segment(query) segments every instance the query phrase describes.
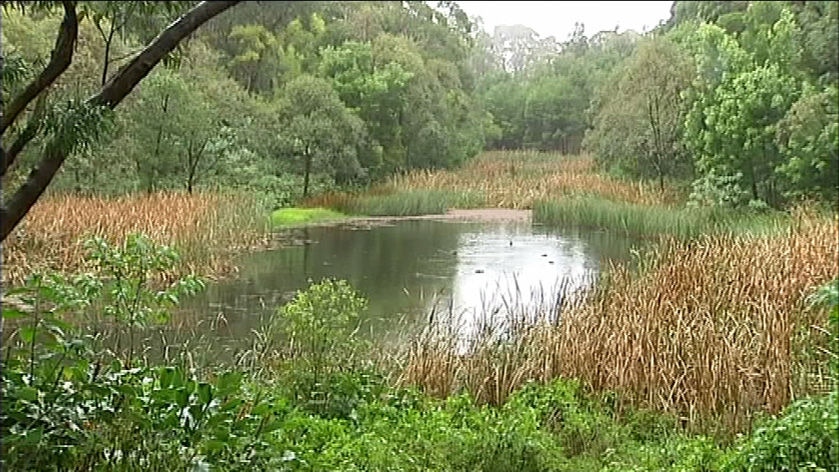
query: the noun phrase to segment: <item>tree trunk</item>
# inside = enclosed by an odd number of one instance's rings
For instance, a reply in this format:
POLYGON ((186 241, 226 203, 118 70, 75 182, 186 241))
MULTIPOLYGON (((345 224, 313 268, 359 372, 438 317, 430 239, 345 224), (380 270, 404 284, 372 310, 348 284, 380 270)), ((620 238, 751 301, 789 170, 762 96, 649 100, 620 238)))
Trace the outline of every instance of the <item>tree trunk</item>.
MULTIPOLYGON (((180 42, 204 23, 238 3, 237 1, 206 2, 200 3, 165 29, 136 57, 120 69, 114 77, 95 95, 86 100, 85 104, 91 106, 105 106, 113 109, 141 82, 163 58, 175 49, 180 42)), ((20 222, 43 193, 67 158, 66 149, 59 145, 59 140, 53 140, 46 146, 46 150, 40 160, 27 179, 13 194, 8 204, 0 207, 0 242, 4 241, 20 222)), ((67 15, 73 18, 71 30, 77 31, 77 23, 74 9, 67 15)), ((5 115, 2 120, 4 130, 14 118, 5 115)), ((24 95, 24 99, 16 98, 13 103, 22 102, 21 109, 29 102, 24 95)), ((40 77, 44 76, 52 64, 52 60, 40 77)), ((64 2, 67 11, 67 5, 71 2, 64 2)), ((52 80, 58 77, 59 73, 52 80)))
POLYGON ((304 172, 304 179, 303 198, 305 199, 308 195, 309 182, 311 166, 311 154, 307 148, 304 158, 305 165, 304 172))
POLYGON ((101 79, 101 86, 105 85, 107 81, 107 77, 110 59, 110 51, 113 39, 114 34, 116 29, 112 23, 109 34, 105 42, 104 61, 102 74, 101 79))

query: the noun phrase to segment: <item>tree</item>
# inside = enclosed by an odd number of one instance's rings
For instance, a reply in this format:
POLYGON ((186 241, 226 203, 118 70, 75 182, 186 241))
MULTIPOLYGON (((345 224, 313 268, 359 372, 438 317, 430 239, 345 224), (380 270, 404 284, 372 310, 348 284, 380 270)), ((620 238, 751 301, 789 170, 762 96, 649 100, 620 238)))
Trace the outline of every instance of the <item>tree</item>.
POLYGON ((365 170, 361 168, 358 162, 358 148, 363 142, 363 122, 345 106, 332 88, 330 83, 324 79, 303 75, 293 80, 286 85, 278 105, 281 118, 282 134, 279 147, 280 154, 301 160, 304 181, 302 192, 303 199, 308 196, 311 173, 318 171, 326 172, 339 181, 363 176, 365 170))
MULTIPOLYGON (((78 133, 83 129, 94 129, 100 126, 103 110, 113 110, 151 71, 162 60, 177 47, 180 42, 206 22, 239 2, 233 1, 201 2, 165 29, 135 57, 125 65, 94 95, 68 110, 63 121, 55 124, 53 137, 48 141, 40 158, 25 181, 14 192, 9 201, 0 205, 0 241, 4 241, 42 194, 78 143, 78 138, 95 133, 78 133)), ((75 2, 66 1, 61 3, 64 14, 50 61, 30 83, 4 107, 0 127, 0 136, 4 137, 12 124, 19 119, 26 108, 65 72, 71 63, 78 32, 78 19, 75 2)), ((4 177, 17 156, 3 148, 0 152, 0 168, 4 177)), ((23 149, 35 136, 29 137, 20 132, 12 142, 9 150, 23 149)))
POLYGON ((820 197, 835 202, 839 193, 839 117, 839 89, 834 85, 818 93, 813 87, 807 87, 798 101, 794 103, 787 114, 778 124, 775 138, 784 161, 776 170, 786 180, 786 194, 791 197, 810 196, 820 197))
POLYGON ((643 42, 625 68, 618 72, 615 86, 606 90, 603 106, 594 121, 594 127, 587 138, 586 143, 606 165, 620 167, 634 175, 656 177, 662 190, 665 177, 677 176, 689 167, 689 160, 682 146, 681 132, 686 105, 682 93, 690 86, 693 75, 693 68, 688 58, 671 42, 663 38, 656 38, 643 42))
MULTIPOLYGON (((789 76, 782 74, 778 67, 773 64, 732 76, 724 81, 716 88, 711 101, 704 112, 706 117, 705 128, 689 140, 698 156, 697 165, 704 174, 712 170, 719 175, 742 175, 744 184, 754 200, 763 200, 771 204, 778 204, 775 183, 775 169, 781 162, 781 155, 775 140, 777 125, 800 93, 797 82, 789 76)), ((694 127, 691 132, 697 131, 694 127)))

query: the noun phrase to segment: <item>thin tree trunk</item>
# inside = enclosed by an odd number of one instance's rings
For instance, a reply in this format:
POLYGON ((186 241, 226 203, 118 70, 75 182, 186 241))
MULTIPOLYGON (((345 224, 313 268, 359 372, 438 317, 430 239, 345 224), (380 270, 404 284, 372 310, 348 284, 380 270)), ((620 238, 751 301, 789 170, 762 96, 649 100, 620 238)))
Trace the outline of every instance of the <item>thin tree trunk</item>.
POLYGON ((101 86, 105 85, 107 81, 107 77, 110 60, 110 51, 114 35, 116 28, 112 25, 109 34, 105 42, 104 61, 102 74, 101 79, 101 86))
POLYGON ((305 164, 304 173, 304 179, 303 198, 306 198, 308 196, 309 182, 311 166, 311 155, 309 150, 307 147, 306 153, 304 157, 305 164))

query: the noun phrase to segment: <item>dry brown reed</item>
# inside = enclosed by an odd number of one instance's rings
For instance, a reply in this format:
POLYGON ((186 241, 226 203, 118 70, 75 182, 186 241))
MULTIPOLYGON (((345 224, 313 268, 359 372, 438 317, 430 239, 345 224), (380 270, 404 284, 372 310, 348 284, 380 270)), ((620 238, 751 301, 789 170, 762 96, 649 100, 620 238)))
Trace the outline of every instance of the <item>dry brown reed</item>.
POLYGON ((91 236, 104 237, 112 243, 121 243, 129 233, 142 232, 158 243, 172 245, 180 252, 182 261, 176 273, 165 275, 171 277, 186 273, 195 272, 211 277, 221 276, 234 270, 231 255, 239 250, 261 244, 265 239, 264 226, 260 213, 247 198, 207 193, 188 194, 175 192, 131 195, 113 198, 64 195, 43 197, 31 210, 22 223, 3 244, 3 284, 20 284, 31 273, 50 269, 70 274, 83 268, 85 252, 83 246, 84 239, 91 236))
POLYGON ((798 211, 791 229, 775 235, 708 235, 688 243, 672 240, 664 244, 658 257, 636 274, 621 266, 612 267, 596 292, 552 314, 547 312, 500 335, 498 330, 479 330, 472 336, 466 356, 452 353, 451 328, 430 326, 413 344, 401 381, 441 396, 465 387, 481 401, 500 404, 512 391, 528 380, 546 381, 559 376, 579 379, 593 389, 615 391, 632 404, 672 413, 693 429, 728 433, 746 430, 758 411, 776 413, 794 398, 827 389, 829 384, 821 373, 827 361, 811 347, 827 345, 822 329, 828 323, 825 310, 810 308, 805 299, 813 289, 839 276, 839 221, 798 211))
POLYGON ((379 191, 400 191, 418 189, 428 190, 432 189, 466 191, 484 195, 487 206, 501 208, 532 208, 533 201, 554 198, 575 194, 595 195, 617 201, 647 204, 671 203, 677 198, 672 190, 661 192, 656 186, 637 182, 632 183, 608 177, 597 172, 594 160, 588 156, 565 156, 555 153, 543 153, 531 151, 490 151, 479 156, 457 170, 429 171, 417 171, 391 178, 379 191))

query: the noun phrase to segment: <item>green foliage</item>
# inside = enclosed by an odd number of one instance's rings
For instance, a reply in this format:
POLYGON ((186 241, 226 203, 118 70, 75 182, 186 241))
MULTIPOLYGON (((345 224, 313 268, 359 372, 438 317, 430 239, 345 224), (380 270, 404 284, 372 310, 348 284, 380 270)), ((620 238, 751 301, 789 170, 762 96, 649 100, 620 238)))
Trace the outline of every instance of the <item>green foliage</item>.
POLYGON ((271 336, 280 339, 284 344, 281 350, 286 366, 290 389, 295 400, 306 408, 323 415, 347 413, 341 406, 345 399, 339 394, 342 389, 337 387, 348 379, 343 374, 360 365, 357 355, 365 344, 355 336, 360 318, 366 309, 367 301, 356 293, 345 281, 326 280, 311 285, 304 291, 299 291, 293 301, 282 307, 272 328, 271 336))
POLYGON ((724 232, 763 234, 783 229, 789 222, 782 212, 770 212, 759 204, 751 205, 749 209, 734 211, 718 207, 698 207, 677 208, 661 206, 651 206, 609 201, 601 198, 577 196, 557 201, 540 201, 533 204, 533 221, 541 224, 598 229, 621 232, 633 236, 654 238, 662 234, 684 239, 690 239, 707 233, 724 232))
POLYGON ((598 159, 604 167, 617 167, 634 176, 658 178, 663 188, 665 178, 690 176, 691 163, 683 148, 681 136, 686 105, 683 94, 690 84, 692 76, 692 66, 684 53, 668 40, 659 37, 641 44, 627 66, 615 74, 613 86, 608 88, 591 130, 587 135, 585 145, 594 151, 598 159))
POLYGON ((817 470, 822 471, 833 470, 839 462, 839 445, 835 439, 839 433, 839 411, 836 407, 839 397, 834 389, 829 395, 799 400, 790 405, 779 417, 766 420, 756 427, 752 435, 738 444, 723 469, 730 470, 767 471, 790 470, 817 470))
POLYGON ((777 67, 771 65, 733 76, 731 80, 723 81, 716 89, 712 104, 704 109, 706 129, 690 142, 703 142, 702 146, 694 149, 698 154, 697 165, 704 173, 713 169, 725 176, 739 172, 743 174, 744 186, 751 191, 752 198, 778 202, 773 188, 775 167, 779 165, 781 156, 773 140, 777 122, 781 119, 794 101, 797 93, 794 80, 782 74, 777 67))
POLYGON ((533 221, 544 224, 563 226, 567 225, 579 227, 620 231, 626 234, 643 237, 665 234, 683 238, 691 238, 708 231, 713 225, 716 212, 696 209, 679 209, 622 203, 588 197, 566 198, 560 201, 544 201, 533 203, 533 221))
POLYGON ((384 195, 363 195, 352 199, 337 209, 345 213, 351 214, 373 216, 412 216, 434 214, 443 214, 451 208, 473 208, 481 205, 484 200, 483 196, 472 192, 464 192, 437 190, 411 190, 384 195))
MULTIPOLYGON (((103 287, 102 299, 105 303, 103 314, 128 327, 129 331, 129 342, 126 360, 127 364, 131 364, 135 349, 135 328, 142 328, 153 322, 163 322, 169 319, 168 309, 178 304, 181 296, 194 294, 205 287, 203 283, 197 276, 188 276, 177 280, 162 290, 153 290, 154 277, 171 270, 178 261, 179 255, 170 247, 159 245, 142 234, 130 234, 122 244, 115 246, 102 238, 97 237, 87 241, 86 246, 89 251, 89 260, 93 262, 99 271, 100 276, 106 283, 103 287)), ((121 346, 116 346, 118 353, 121 346)))
MULTIPOLYGON (((166 316, 166 308, 178 303, 180 295, 194 292, 204 286, 193 277, 178 280, 162 290, 153 290, 150 285, 155 277, 170 269, 177 260, 177 253, 167 248, 157 246, 141 235, 131 235, 122 246, 114 247, 100 239, 89 240, 90 260, 99 270, 96 275, 86 274, 68 279, 57 274, 33 275, 24 286, 10 290, 4 295, 19 300, 16 304, 3 306, 3 319, 16 325, 3 359, 3 399, 2 432, 9 459, 4 463, 15 469, 59 470, 79 461, 96 461, 103 458, 86 457, 91 448, 99 447, 99 454, 106 452, 102 447, 113 446, 113 440, 98 444, 100 430, 92 425, 115 422, 133 388, 124 384, 142 369, 132 369, 135 329, 144 327, 156 317, 166 316), (125 358, 116 346, 116 357, 110 365, 111 350, 102 345, 100 332, 87 332, 82 322, 105 301, 103 312, 114 324, 128 326, 131 341, 125 358)), ((126 461, 136 460, 134 466, 156 460, 154 444, 148 449, 126 449, 126 461), (137 451, 140 457, 131 458, 130 450, 137 451)))
POLYGON ((837 279, 821 287, 811 296, 810 301, 812 305, 827 307, 829 311, 828 318, 828 333, 830 337, 829 348, 828 354, 830 359, 830 372, 833 377, 834 387, 834 391, 839 390, 839 279, 837 279))
POLYGON ((779 122, 776 135, 776 140, 784 160, 776 170, 786 181, 787 196, 798 197, 820 197, 825 200, 835 202, 839 196, 839 182, 836 178, 839 173, 839 88, 831 86, 820 92, 816 92, 810 87, 805 88, 801 98, 793 104, 785 117, 779 122))
POLYGON ((689 197, 688 206, 697 207, 739 208, 745 205, 749 202, 749 194, 742 186, 742 179, 743 175, 739 172, 733 175, 718 175, 713 168, 704 175, 692 182, 692 191, 689 197))
POLYGON ((271 221, 274 226, 289 226, 305 224, 320 221, 334 221, 346 217, 341 213, 322 208, 282 208, 271 213, 271 221))
POLYGON ((366 172, 358 163, 358 151, 364 141, 364 129, 363 122, 343 104, 329 83, 322 79, 308 76, 302 76, 288 83, 283 91, 283 97, 278 106, 281 114, 280 123, 284 132, 276 150, 282 156, 300 161, 298 167, 304 176, 303 199, 308 195, 309 176, 314 172, 326 173, 338 182, 345 182, 363 178, 366 172))

